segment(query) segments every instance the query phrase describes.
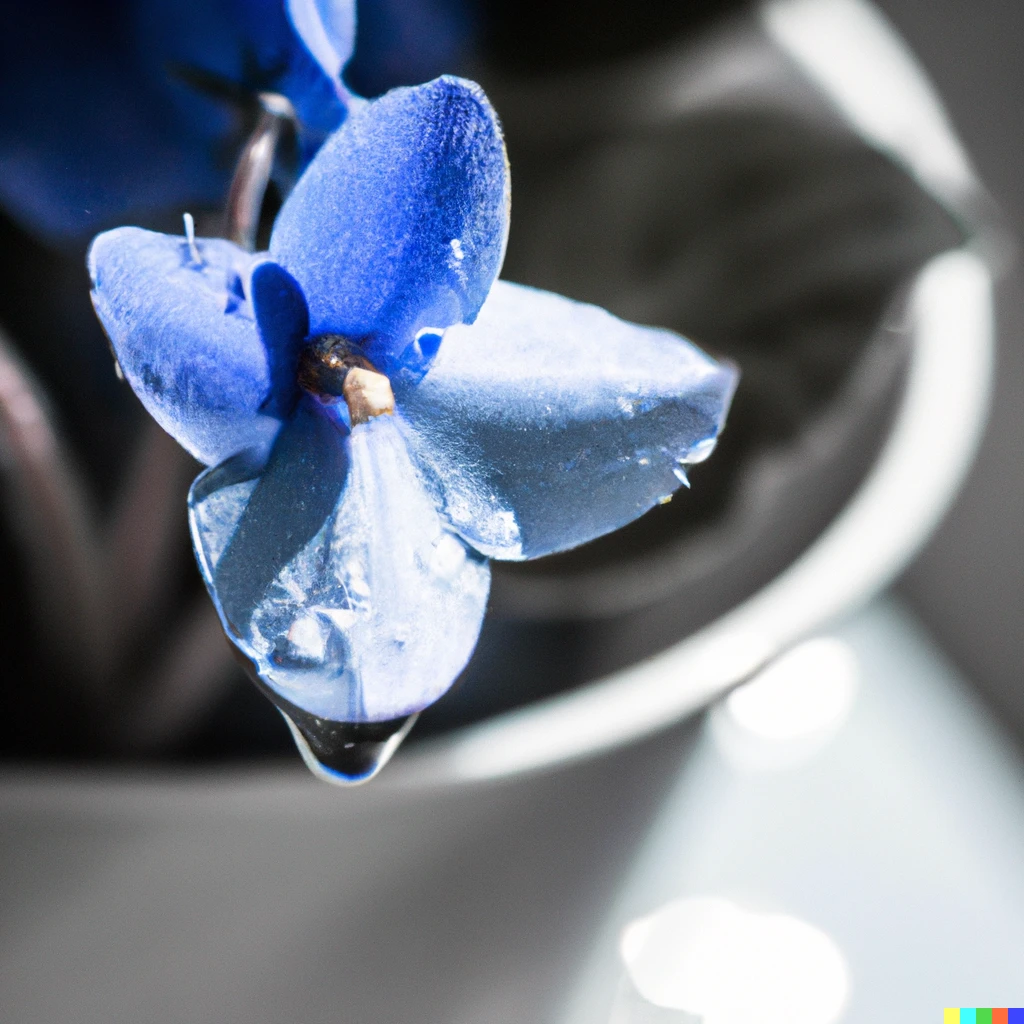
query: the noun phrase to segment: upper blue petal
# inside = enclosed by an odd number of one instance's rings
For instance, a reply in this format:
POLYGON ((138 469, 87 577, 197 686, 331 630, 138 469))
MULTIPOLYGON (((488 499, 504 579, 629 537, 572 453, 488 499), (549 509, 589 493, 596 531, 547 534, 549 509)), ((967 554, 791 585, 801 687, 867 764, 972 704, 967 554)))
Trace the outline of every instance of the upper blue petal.
POLYGON ((398 89, 354 112, 314 159, 280 211, 269 250, 300 282, 309 302, 312 334, 336 332, 363 343, 368 357, 383 370, 394 372, 410 355, 417 332, 426 327, 440 328, 474 320, 501 265, 507 235, 509 190, 504 144, 496 116, 479 86, 461 79, 444 77, 418 87, 398 89))
POLYGON ((408 444, 434 485, 444 515, 469 543, 491 557, 506 559, 534 558, 579 545, 634 520, 685 482, 685 464, 706 459, 723 424, 738 374, 732 366, 718 363, 672 332, 629 324, 596 307, 545 292, 498 281, 474 325, 449 328, 433 365, 418 384, 396 381, 396 401, 403 415, 408 444))
POLYGON ((319 717, 346 722, 385 721, 418 712, 444 694, 466 663, 478 638, 490 584, 487 562, 446 527, 410 459, 395 418, 385 415, 348 431, 326 410, 307 398, 281 432, 265 470, 241 456, 197 478, 190 496, 192 534, 200 568, 229 636, 253 664, 264 683, 285 700, 319 717))
POLYGON ((198 263, 186 239, 127 227, 104 233, 93 242, 89 255, 94 305, 110 339, 123 373, 154 419, 199 460, 211 465, 247 448, 264 449, 277 434, 282 416, 291 411, 295 398, 295 361, 309 324, 299 286, 279 267, 218 238, 197 240, 198 263))

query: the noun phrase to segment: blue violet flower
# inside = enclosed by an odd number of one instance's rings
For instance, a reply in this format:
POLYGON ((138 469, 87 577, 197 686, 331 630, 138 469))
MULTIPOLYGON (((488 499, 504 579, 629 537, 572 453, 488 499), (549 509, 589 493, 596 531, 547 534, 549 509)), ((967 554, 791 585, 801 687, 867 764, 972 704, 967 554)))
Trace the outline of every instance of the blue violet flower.
POLYGON ((98 236, 89 253, 94 302, 125 376, 153 417, 209 469, 196 478, 190 497, 191 529, 199 566, 228 635, 286 718, 310 767, 334 781, 359 781, 379 767, 417 713, 448 690, 473 653, 487 604, 490 559, 529 559, 572 548, 634 520, 686 482, 686 466, 709 456, 724 420, 738 374, 670 331, 630 325, 596 307, 497 279, 507 239, 510 191, 506 155, 497 117, 478 85, 445 76, 358 106, 315 156, 278 215, 267 253, 251 254, 224 240, 162 235, 127 226, 98 236), (364 765, 341 753, 368 744, 376 751, 364 765))
POLYGON ((355 32, 354 0, 94 0, 35 0, 6 7, 0 42, 0 203, 25 227, 54 241, 88 235, 127 216, 147 216, 188 203, 220 205, 228 185, 235 151, 257 116, 261 93, 272 93, 288 101, 297 131, 297 169, 301 169, 358 100, 345 88, 340 75, 352 52, 355 32))

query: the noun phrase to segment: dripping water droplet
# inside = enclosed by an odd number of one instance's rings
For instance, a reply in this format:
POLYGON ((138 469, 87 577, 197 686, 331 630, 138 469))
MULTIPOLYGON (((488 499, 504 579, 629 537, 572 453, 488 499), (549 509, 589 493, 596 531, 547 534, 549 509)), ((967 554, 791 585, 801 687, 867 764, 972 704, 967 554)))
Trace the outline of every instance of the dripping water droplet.
POLYGON ((282 711, 304 762, 317 777, 337 785, 357 785, 374 777, 389 760, 410 730, 418 715, 376 723, 351 723, 323 720, 294 709, 291 715, 282 711), (301 721, 301 726, 294 721, 292 715, 301 721))
POLYGON ((320 718, 288 701, 261 679, 249 657, 232 645, 236 659, 259 689, 278 709, 287 724, 299 752, 310 771, 320 779, 341 786, 357 785, 371 779, 386 765, 418 719, 419 713, 379 722, 345 722, 320 718))

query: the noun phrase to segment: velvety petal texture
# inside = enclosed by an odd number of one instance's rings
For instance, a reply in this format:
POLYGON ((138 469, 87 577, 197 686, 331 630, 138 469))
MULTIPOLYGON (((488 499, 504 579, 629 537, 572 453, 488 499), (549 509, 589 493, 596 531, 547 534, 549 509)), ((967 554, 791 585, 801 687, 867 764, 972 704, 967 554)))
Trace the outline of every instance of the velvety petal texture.
POLYGON ((396 397, 410 449, 432 482, 445 517, 470 544, 490 557, 515 560, 537 557, 579 545, 630 522, 685 483, 685 466, 709 456, 722 425, 738 377, 734 367, 716 362, 676 333, 628 324, 601 309, 530 288, 497 281, 475 324, 446 330, 434 364, 418 384, 397 383, 396 397))
POLYGON ((423 328, 440 328, 474 320, 502 263, 508 227, 509 183, 504 145, 497 117, 479 86, 456 77, 442 77, 419 87, 397 89, 355 111, 315 157, 278 215, 270 245, 271 254, 299 281, 309 301, 312 334, 338 333, 361 343, 370 360, 387 373, 423 362, 415 338, 423 328))
POLYGON ((284 700, 320 718, 351 723, 384 722, 417 712, 442 696, 463 668, 476 644, 489 590, 488 564, 443 523, 409 456, 395 416, 380 416, 347 432, 329 410, 305 399, 278 439, 265 470, 240 457, 199 477, 190 496, 192 534, 200 567, 229 636, 253 664, 262 680, 284 700))
POLYGON ((299 286, 280 268, 221 239, 190 240, 129 227, 104 233, 95 240, 88 254, 94 307, 107 332, 124 375, 149 412, 178 442, 203 463, 213 465, 245 449, 266 450, 295 401, 295 362, 309 323, 299 286))

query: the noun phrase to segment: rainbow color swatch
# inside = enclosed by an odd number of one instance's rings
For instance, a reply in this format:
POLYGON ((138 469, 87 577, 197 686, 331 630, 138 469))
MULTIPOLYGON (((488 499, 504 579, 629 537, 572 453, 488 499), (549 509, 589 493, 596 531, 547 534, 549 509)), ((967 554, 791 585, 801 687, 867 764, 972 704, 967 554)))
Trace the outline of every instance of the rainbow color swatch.
POLYGON ((944 1008, 943 1024, 1024 1024, 1024 1008, 944 1008))

